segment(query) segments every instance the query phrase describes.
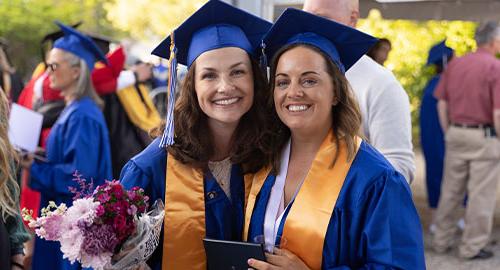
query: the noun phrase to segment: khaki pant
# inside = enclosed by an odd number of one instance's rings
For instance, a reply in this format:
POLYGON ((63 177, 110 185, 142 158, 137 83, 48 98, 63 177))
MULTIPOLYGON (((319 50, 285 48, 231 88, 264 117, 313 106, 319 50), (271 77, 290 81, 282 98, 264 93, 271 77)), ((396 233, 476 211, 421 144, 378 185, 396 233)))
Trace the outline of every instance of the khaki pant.
POLYGON ((439 252, 443 252, 454 245, 454 236, 457 229, 456 224, 459 218, 457 211, 461 206, 466 193, 468 197, 464 220, 465 226, 459 248, 459 255, 464 258, 471 258, 489 243, 492 227, 497 185, 499 179, 500 157, 500 141, 494 137, 486 137, 483 129, 468 129, 451 126, 446 133, 445 140, 446 144, 445 165, 440 198, 436 215, 436 230, 433 243, 434 249, 439 252))

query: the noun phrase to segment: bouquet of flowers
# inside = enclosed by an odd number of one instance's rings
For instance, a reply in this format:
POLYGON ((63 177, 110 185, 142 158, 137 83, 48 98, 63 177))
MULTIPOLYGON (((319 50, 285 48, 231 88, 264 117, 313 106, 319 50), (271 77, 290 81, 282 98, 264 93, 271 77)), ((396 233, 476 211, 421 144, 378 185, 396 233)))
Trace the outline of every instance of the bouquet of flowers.
POLYGON ((57 205, 53 202, 41 210, 41 216, 35 220, 32 216, 32 212, 23 208, 23 218, 29 222, 29 227, 34 228, 37 235, 46 240, 60 242, 63 256, 73 263, 77 261, 81 263, 83 267, 91 267, 97 270, 106 269, 132 269, 142 265, 143 269, 148 267, 144 263, 151 255, 158 244, 164 214, 162 201, 155 203, 153 210, 147 213, 148 205, 148 198, 142 189, 135 187, 127 191, 117 180, 109 181, 93 190, 93 183, 88 184, 75 172, 75 181, 79 182, 80 190, 70 188, 71 192, 75 194, 73 205, 68 208, 64 203, 57 205))

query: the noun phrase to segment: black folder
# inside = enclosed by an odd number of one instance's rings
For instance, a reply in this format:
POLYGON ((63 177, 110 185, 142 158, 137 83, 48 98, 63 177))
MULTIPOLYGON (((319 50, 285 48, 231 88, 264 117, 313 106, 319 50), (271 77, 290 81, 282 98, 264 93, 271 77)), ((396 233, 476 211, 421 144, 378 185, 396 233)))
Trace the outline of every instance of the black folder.
POLYGON ((258 260, 265 261, 264 250, 262 244, 249 243, 209 239, 203 239, 207 261, 207 270, 246 270, 250 268, 247 263, 248 259, 253 258, 258 260))

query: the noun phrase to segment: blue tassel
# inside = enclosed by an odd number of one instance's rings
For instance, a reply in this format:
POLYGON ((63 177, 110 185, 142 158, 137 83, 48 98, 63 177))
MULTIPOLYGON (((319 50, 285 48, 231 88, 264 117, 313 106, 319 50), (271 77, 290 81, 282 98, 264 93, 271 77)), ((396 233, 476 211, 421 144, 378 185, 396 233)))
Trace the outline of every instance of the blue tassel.
POLYGON ((174 135, 175 137, 174 128, 174 111, 176 96, 177 70, 177 61, 176 57, 177 49, 174 42, 174 35, 172 32, 171 37, 170 55, 169 64, 169 74, 168 87, 169 91, 166 121, 166 124, 164 132, 160 141, 160 149, 174 144, 174 135))

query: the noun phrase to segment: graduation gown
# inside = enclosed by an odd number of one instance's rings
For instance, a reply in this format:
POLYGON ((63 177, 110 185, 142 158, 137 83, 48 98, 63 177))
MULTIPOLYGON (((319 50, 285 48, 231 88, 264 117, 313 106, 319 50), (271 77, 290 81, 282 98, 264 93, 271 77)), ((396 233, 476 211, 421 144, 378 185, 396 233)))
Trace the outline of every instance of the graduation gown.
MULTIPOLYGON (((95 103, 88 96, 73 102, 65 108, 52 128, 47 141, 47 157, 49 161, 45 163, 35 161, 31 168, 31 181, 30 186, 41 193, 41 200, 40 205, 47 206, 49 201, 55 201, 56 204, 65 203, 70 207, 73 195, 68 189, 69 186, 78 187, 73 180, 73 175, 76 170, 87 180, 93 179, 94 187, 101 184, 106 180, 111 180, 112 172, 109 139, 107 129, 103 115, 95 103)), ((58 242, 46 241, 37 237, 35 244, 35 249, 33 261, 33 270, 44 269, 50 270, 65 269, 81 269, 80 265, 76 263, 72 265, 68 260, 64 259, 58 242)))
MULTIPOLYGON (((322 269, 425 269, 425 265, 422 232, 419 218, 412 200, 410 188, 402 175, 397 172, 379 152, 363 141, 346 176, 329 220, 323 246, 321 265, 322 269)), ((251 217, 247 239, 253 239, 257 236, 264 235, 264 219, 267 205, 276 176, 270 174, 266 178, 262 187, 256 198, 256 202, 251 217)), ((281 238, 288 213, 294 206, 292 201, 291 206, 286 209, 278 230, 277 239, 281 238)), ((304 237, 301 233, 287 237, 304 237)), ((309 239, 300 239, 306 246, 309 239)))
MULTIPOLYGON (((214 239, 239 241, 242 239, 243 217, 243 211, 245 196, 243 177, 241 168, 237 165, 233 165, 231 171, 230 187, 231 193, 231 199, 229 199, 215 179, 210 173, 206 173, 203 178, 204 183, 205 215, 205 225, 206 237, 214 239)), ((151 203, 158 199, 165 200, 165 184, 167 153, 164 149, 158 147, 161 139, 157 138, 143 151, 129 161, 124 167, 121 173, 120 179, 125 188, 129 189, 135 186, 141 187, 150 198, 151 203)), ((163 232, 160 243, 152 257, 148 262, 152 269, 161 269, 162 254, 163 232)), ((199 239, 200 243, 203 239, 199 239)))
POLYGON ((428 196, 428 203, 431 208, 437 208, 440 195, 441 185, 443 175, 443 171, 445 150, 445 145, 443 132, 440 125, 437 108, 437 100, 433 95, 440 78, 439 74, 431 79, 425 88, 420 109, 420 131, 421 143, 426 165, 426 180, 428 196))

